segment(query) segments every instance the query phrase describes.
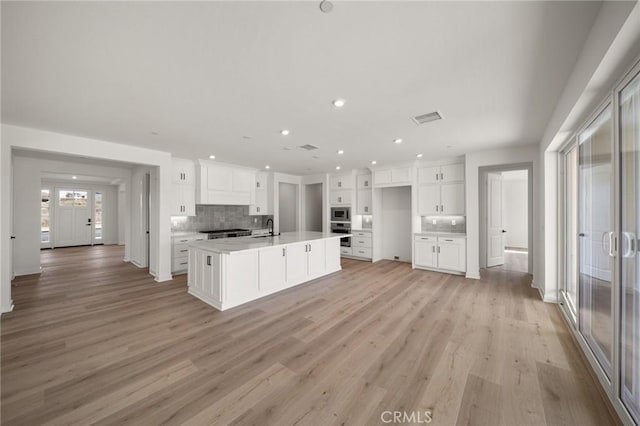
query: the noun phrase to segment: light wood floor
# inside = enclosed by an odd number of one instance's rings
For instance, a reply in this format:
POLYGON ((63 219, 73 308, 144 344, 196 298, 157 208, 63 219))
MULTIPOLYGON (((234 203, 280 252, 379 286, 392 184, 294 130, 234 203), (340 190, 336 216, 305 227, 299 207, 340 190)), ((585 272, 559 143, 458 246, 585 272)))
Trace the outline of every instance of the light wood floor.
POLYGON ((15 311, 2 317, 2 425, 77 424, 174 424, 379 425, 382 411, 432 411, 433 425, 606 425, 614 423, 571 338, 556 306, 541 302, 527 275, 500 271, 485 272, 482 281, 412 269, 409 264, 387 261, 368 263, 343 259, 343 271, 263 300, 221 313, 187 294, 184 275, 162 285, 152 281, 143 270, 122 262, 121 247, 65 248, 42 253, 43 275, 17 278, 13 287, 15 311))

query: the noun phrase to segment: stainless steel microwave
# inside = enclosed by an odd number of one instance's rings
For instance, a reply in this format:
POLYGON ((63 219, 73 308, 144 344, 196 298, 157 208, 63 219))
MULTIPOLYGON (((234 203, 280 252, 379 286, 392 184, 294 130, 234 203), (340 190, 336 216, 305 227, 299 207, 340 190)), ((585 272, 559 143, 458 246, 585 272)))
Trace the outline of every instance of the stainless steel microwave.
POLYGON ((331 221, 348 222, 351 220, 350 215, 350 207, 332 207, 331 210, 331 221))

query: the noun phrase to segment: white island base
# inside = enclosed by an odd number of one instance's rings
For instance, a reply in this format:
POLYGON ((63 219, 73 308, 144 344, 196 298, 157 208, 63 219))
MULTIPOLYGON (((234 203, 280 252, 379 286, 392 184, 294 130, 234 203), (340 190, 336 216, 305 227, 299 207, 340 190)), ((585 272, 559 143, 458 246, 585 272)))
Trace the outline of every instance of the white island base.
POLYGON ((340 259, 340 239, 345 234, 339 234, 316 232, 289 232, 279 236, 262 238, 242 237, 195 242, 189 246, 188 269, 188 292, 208 304, 222 311, 341 270, 340 259))

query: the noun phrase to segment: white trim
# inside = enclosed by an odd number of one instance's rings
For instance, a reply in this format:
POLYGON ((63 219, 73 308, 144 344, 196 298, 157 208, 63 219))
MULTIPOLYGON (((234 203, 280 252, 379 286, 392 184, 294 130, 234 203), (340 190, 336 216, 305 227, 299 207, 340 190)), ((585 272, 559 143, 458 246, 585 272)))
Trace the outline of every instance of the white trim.
POLYGON ((10 300, 10 305, 2 305, 0 308, 0 314, 12 312, 14 308, 14 305, 12 300, 10 300))
POLYGON ((479 271, 475 271, 477 272, 467 272, 465 276, 465 277, 469 279, 473 279, 480 280, 481 278, 479 271))

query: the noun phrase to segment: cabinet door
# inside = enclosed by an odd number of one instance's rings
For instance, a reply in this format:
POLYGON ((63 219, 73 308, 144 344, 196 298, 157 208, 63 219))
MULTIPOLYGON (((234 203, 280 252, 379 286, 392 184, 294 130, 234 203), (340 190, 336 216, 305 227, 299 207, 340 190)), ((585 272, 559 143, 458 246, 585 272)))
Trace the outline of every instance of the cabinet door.
POLYGON ((341 267, 341 263, 340 259, 341 255, 340 248, 340 239, 336 238, 325 240, 326 266, 326 272, 331 272, 339 270, 341 267))
POLYGON ((332 205, 347 205, 351 203, 351 192, 349 191, 331 191, 330 200, 332 205))
POLYGON ((373 177, 369 174, 365 175, 358 175, 356 179, 357 181, 357 188, 360 189, 365 189, 370 188, 372 187, 371 182, 371 178, 373 177))
POLYGON ((199 259, 198 266, 201 266, 202 276, 201 284, 198 289, 205 295, 210 297, 218 301, 222 302, 222 293, 220 275, 221 264, 220 263, 220 255, 213 253, 199 250, 198 252, 199 259))
POLYGON ((392 182, 392 175, 391 170, 376 170, 373 174, 373 178, 375 186, 376 185, 381 185, 388 184, 392 182))
POLYGON ((419 168, 418 173, 418 180, 419 184, 425 184, 438 183, 440 180, 440 171, 441 173, 440 167, 422 167, 424 168, 419 168))
POLYGON ((324 240, 315 240, 308 243, 309 250, 308 253, 308 277, 314 277, 325 274, 326 269, 326 257, 325 244, 324 240))
POLYGON ((225 167, 217 166, 207 166, 207 188, 210 193, 213 191, 218 192, 230 192, 232 188, 232 176, 231 169, 225 167))
POLYGON ((459 215, 463 215, 465 212, 464 187, 464 183, 445 183, 441 185, 441 213, 450 215, 454 214, 459 215))
POLYGON ((268 181, 268 173, 260 172, 256 174, 254 188, 257 190, 265 190, 267 189, 268 181))
POLYGON ((171 216, 185 216, 188 214, 184 211, 183 194, 183 190, 182 185, 174 183, 172 184, 171 203, 171 216))
POLYGON ((253 173, 245 170, 235 169, 232 172, 232 192, 241 193, 249 193, 252 187, 254 178, 253 173))
POLYGON ((307 264, 308 260, 307 251, 307 242, 292 244, 286 246, 286 283, 288 286, 297 284, 304 281, 307 276, 307 264))
POLYGON ((443 239, 439 239, 438 246, 438 268, 454 271, 464 272, 466 269, 466 255, 465 244, 443 241, 443 239))
POLYGON ((434 268, 438 267, 437 266, 437 260, 438 256, 437 251, 437 244, 435 240, 425 236, 425 240, 418 237, 414 243, 414 263, 418 266, 434 268))
POLYGON ((362 189, 357 191, 357 213, 359 214, 368 215, 372 214, 372 189, 362 189))
POLYGON ((438 184, 429 184, 425 185, 419 186, 418 191, 418 206, 419 214, 423 216, 428 215, 436 215, 440 213, 441 197, 440 199, 441 186, 438 184))
POLYGON ((249 215, 263 215, 272 214, 268 211, 267 200, 267 190, 255 190, 254 203, 249 206, 249 215))
POLYGON ((195 187, 192 185, 181 185, 182 189, 182 204, 184 207, 183 211, 183 215, 190 216, 196 216, 195 201, 195 187))
POLYGON ((449 165, 441 166, 441 182, 464 182, 464 164, 455 164, 449 165))
POLYGON ((273 248, 261 249, 259 252, 259 288, 261 292, 267 292, 283 288, 285 285, 286 253, 286 247, 275 247, 273 248))
POLYGON ((392 169, 392 183, 399 183, 410 182, 411 180, 411 169, 409 168, 394 168, 396 169, 392 169))
POLYGON ((178 184, 183 183, 183 173, 184 173, 181 160, 173 159, 172 162, 172 182, 178 184))
POLYGON ((224 289, 224 301, 230 303, 247 301, 255 299, 259 294, 259 263, 258 258, 260 254, 256 251, 241 251, 225 255, 226 267, 226 281, 224 289))

